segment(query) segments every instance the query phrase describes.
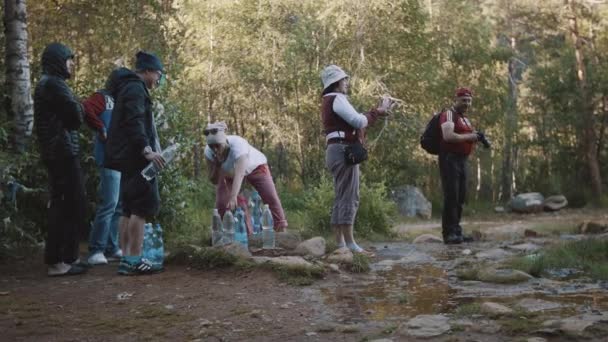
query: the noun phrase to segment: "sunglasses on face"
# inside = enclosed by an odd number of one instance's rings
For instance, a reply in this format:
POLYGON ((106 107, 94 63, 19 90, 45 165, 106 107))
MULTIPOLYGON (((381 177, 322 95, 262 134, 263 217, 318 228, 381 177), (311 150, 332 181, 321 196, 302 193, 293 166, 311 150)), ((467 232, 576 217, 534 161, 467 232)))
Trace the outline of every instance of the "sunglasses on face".
POLYGON ((210 134, 212 134, 213 135, 218 133, 219 129, 215 128, 211 128, 213 129, 205 129, 203 132, 204 135, 207 136, 210 134))

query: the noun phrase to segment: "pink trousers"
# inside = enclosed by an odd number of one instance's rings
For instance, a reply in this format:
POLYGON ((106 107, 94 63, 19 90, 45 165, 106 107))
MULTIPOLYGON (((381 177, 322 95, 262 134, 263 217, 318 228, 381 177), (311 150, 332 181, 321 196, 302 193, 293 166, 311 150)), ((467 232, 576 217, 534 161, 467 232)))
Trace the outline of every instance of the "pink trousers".
MULTIPOLYGON (((274 230, 279 232, 284 231, 288 224, 269 169, 267 163, 259 166, 251 173, 243 178, 258 191, 263 203, 268 204, 273 218, 274 226, 274 230)), ((220 179, 216 188, 216 207, 223 218, 227 205, 230 199, 230 195, 232 191, 232 178, 225 177, 220 179)), ((250 235, 253 231, 251 224, 250 214, 248 210, 247 201, 244 197, 239 196, 238 201, 238 205, 245 211, 247 218, 247 226, 248 232, 250 235)))

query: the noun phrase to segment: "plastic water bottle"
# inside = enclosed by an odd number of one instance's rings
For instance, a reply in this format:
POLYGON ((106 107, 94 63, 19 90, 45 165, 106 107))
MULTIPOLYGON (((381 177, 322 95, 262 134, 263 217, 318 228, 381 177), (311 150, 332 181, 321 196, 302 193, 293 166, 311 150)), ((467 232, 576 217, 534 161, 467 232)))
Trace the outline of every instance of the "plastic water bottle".
POLYGON ((245 223, 246 217, 245 213, 240 207, 236 209, 235 216, 236 229, 235 234, 235 238, 236 242, 240 243, 248 249, 248 241, 247 234, 246 221, 245 223))
POLYGON ((251 199, 253 203, 252 214, 252 218, 253 228, 254 234, 257 234, 261 232, 261 218, 262 214, 261 197, 260 197, 258 192, 254 190, 251 196, 251 199))
POLYGON ((273 221, 271 212, 268 205, 265 203, 261 219, 263 245, 263 249, 275 249, 275 236, 273 226, 273 221))
POLYGON ((225 244, 229 244, 233 242, 234 242, 234 237, 235 233, 234 226, 234 217, 231 211, 227 210, 224 215, 223 220, 223 243, 225 244))
MULTIPOLYGON (((161 155, 165 162, 165 164, 169 164, 174 159, 177 154, 177 151, 179 147, 179 143, 176 143, 171 145, 161 152, 161 155)), ((142 170, 141 175, 148 181, 156 177, 159 171, 154 163, 151 162, 142 170)))
POLYGON ((142 256, 144 258, 151 262, 153 265, 162 266, 164 259, 164 245, 162 237, 162 229, 159 223, 154 225, 147 223, 144 227, 144 246, 142 256))
POLYGON ((212 224, 212 246, 220 245, 222 244, 223 228, 221 216, 219 214, 218 209, 213 209, 212 224))

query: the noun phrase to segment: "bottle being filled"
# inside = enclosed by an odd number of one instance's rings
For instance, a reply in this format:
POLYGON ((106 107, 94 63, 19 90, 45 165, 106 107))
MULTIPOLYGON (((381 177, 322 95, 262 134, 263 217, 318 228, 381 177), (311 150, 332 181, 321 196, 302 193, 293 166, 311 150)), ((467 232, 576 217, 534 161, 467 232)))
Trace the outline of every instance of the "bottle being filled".
POLYGON ((262 205, 261 198, 258 192, 254 190, 251 196, 251 201, 253 202, 252 215, 253 233, 256 234, 260 233, 262 229, 261 228, 261 219, 263 208, 262 210, 262 205))
POLYGON ((223 230, 223 226, 221 217, 219 214, 218 209, 213 209, 212 224, 212 246, 222 245, 223 230))
POLYGON ((261 220, 262 232, 263 249, 275 249, 275 236, 273 226, 273 221, 271 212, 268 204, 264 204, 261 220))
MULTIPOLYGON (((179 143, 174 143, 162 151, 161 155, 164 160, 166 165, 172 162, 172 160, 176 157, 178 148, 179 148, 179 143)), ((160 170, 156 166, 153 162, 151 162, 142 170, 141 174, 147 182, 156 177, 160 170)))
POLYGON ((234 231, 235 222, 234 217, 231 211, 227 210, 224 215, 223 220, 223 238, 222 240, 224 244, 229 244, 234 242, 235 230, 234 231))
POLYGON ((240 243, 248 249, 248 241, 246 223, 246 217, 245 213, 242 208, 238 207, 235 212, 235 221, 236 225, 235 236, 235 241, 240 243))

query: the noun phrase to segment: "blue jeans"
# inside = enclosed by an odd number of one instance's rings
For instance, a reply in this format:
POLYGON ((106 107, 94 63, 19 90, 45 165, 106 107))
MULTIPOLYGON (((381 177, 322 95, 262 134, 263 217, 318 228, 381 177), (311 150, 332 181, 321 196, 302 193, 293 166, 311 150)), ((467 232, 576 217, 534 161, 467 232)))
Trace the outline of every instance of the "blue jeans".
POLYGON ((90 255, 100 252, 111 255, 119 250, 118 237, 118 222, 121 215, 121 206, 119 202, 121 172, 101 167, 99 169, 100 181, 100 185, 98 194, 99 198, 95 217, 89 238, 89 251, 90 255))

